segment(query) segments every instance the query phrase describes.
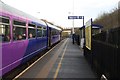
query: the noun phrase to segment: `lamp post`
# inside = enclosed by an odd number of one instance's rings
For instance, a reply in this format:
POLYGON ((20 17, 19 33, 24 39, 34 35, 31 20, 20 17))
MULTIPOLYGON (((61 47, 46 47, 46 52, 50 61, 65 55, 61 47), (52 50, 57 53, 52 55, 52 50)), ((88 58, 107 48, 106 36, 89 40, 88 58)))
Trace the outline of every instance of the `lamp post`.
MULTIPOLYGON (((74 19, 72 19, 72 34, 76 33, 74 31, 74 19)), ((74 16, 74 13, 72 13, 72 16, 74 16)))
POLYGON ((85 31, 84 20, 84 16, 82 16, 83 20, 83 29, 82 34, 82 38, 85 38, 85 31))
MULTIPOLYGON (((73 18, 73 23, 72 34, 76 33, 74 31, 74 20, 73 18)), ((74 0, 73 1, 73 7, 72 16, 74 16, 74 0)))

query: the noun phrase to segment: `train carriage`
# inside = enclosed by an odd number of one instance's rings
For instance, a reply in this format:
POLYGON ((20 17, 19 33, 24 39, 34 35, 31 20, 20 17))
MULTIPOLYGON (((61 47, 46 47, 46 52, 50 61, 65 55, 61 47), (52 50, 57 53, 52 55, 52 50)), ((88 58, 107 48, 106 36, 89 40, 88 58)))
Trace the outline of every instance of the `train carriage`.
POLYGON ((60 34, 61 34, 61 31, 62 31, 61 28, 59 28, 56 26, 49 23, 47 23, 47 26, 48 26, 48 33, 50 34, 48 36, 49 37, 49 43, 48 42, 49 46, 54 44, 57 43, 58 41, 60 41, 60 34), (50 44, 49 43, 50 43, 50 44))
POLYGON ((37 53, 46 49, 49 47, 53 46, 52 45, 60 40, 60 33, 61 29, 57 28, 56 27, 56 26, 51 25, 25 13, 7 5, 0 1, 0 36, 0 71, 0 76, 2 76, 4 75, 19 65, 26 62, 36 55, 37 55, 37 53), (53 35, 54 31, 55 33, 55 35, 53 35), (50 32, 51 34, 49 34, 50 32))

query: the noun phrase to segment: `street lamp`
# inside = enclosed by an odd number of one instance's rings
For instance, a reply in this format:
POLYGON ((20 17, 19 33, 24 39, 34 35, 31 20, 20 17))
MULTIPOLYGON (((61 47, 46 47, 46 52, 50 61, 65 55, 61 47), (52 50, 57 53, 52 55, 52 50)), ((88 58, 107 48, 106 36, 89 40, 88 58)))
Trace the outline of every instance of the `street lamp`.
MULTIPOLYGON (((72 19, 72 34, 76 33, 74 31, 74 19, 72 19)), ((68 13, 73 15, 71 16, 74 16, 74 12, 70 12, 68 13)))
MULTIPOLYGON (((69 12, 68 13, 68 14, 72 14, 73 17, 74 15, 74 0, 73 0, 72 4, 73 2, 72 6, 73 10, 72 8, 72 13, 71 11, 69 12)), ((74 18, 72 21, 72 34, 76 33, 74 31, 74 18)))

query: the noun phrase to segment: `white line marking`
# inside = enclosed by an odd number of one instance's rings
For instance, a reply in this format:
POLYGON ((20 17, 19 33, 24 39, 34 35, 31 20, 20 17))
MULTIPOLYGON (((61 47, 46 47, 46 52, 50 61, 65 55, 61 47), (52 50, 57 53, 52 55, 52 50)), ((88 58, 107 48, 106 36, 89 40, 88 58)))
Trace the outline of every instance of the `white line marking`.
MULTIPOLYGON (((61 58, 59 63, 58 64, 56 71, 54 75, 54 80, 56 80, 57 77, 62 63, 62 61, 64 58, 65 52, 68 45, 66 43, 66 45, 61 58)), ((68 38, 66 41, 67 43, 68 38)))

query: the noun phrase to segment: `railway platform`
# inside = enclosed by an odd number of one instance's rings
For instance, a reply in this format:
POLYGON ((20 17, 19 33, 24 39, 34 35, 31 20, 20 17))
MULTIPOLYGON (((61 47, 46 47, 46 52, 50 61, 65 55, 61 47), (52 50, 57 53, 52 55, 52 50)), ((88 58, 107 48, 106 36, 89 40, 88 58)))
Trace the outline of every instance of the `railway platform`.
POLYGON ((93 79, 97 80, 97 76, 96 75, 92 70, 90 66, 84 57, 82 50, 80 49, 78 45, 74 44, 72 44, 72 39, 68 38, 66 39, 65 39, 59 43, 44 55, 35 62, 29 67, 20 74, 19 75, 14 78, 16 79, 21 78, 36 79, 34 78, 41 79, 68 79, 66 78, 73 79, 89 79, 87 80, 91 79, 93 80, 93 79))

